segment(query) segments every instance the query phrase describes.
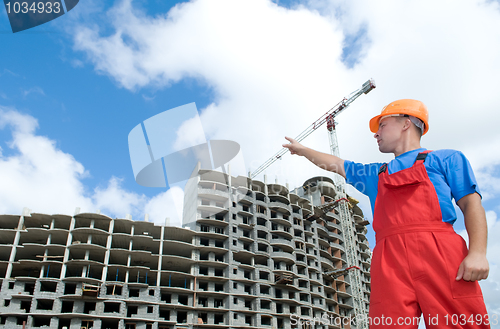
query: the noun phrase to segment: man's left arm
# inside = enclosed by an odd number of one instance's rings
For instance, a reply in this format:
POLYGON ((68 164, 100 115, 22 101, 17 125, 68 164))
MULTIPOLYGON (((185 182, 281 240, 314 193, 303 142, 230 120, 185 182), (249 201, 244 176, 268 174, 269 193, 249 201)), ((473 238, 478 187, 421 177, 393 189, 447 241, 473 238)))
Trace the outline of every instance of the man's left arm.
POLYGON ((464 279, 466 281, 474 281, 488 278, 489 266, 486 256, 487 240, 487 224, 485 211, 481 203, 481 196, 477 193, 472 193, 463 197, 456 202, 462 211, 464 216, 464 220, 469 239, 469 252, 460 265, 457 275, 456 280, 464 279))

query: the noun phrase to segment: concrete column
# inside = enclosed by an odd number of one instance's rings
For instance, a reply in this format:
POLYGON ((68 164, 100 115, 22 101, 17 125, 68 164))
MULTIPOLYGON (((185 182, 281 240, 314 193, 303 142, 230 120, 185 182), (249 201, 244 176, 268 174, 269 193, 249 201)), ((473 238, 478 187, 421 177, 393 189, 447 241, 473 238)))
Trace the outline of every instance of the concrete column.
MULTIPOLYGON (((46 277, 45 272, 46 265, 44 264, 41 269, 39 277, 40 278, 46 277)), ((44 257, 42 259, 43 261, 48 260, 47 256, 48 254, 48 250, 47 247, 44 251, 44 257)), ((47 269, 50 269, 50 265, 47 265, 47 269)))
POLYGON ((164 236, 165 226, 162 226, 161 229, 161 233, 159 251, 158 269, 157 280, 157 286, 160 286, 161 276, 162 261, 163 249, 163 242, 164 236))
POLYGON ((101 279, 101 281, 106 281, 106 279, 108 268, 110 253, 110 251, 112 243, 112 235, 114 228, 114 219, 112 219, 109 226, 108 231, 108 235, 107 239, 106 248, 104 259, 104 265, 102 274, 101 279))
POLYGON ((17 247, 19 243, 21 230, 23 230, 24 222, 24 216, 23 214, 20 218, 13 243, 13 248, 12 246, 10 256, 9 258, 9 262, 7 266, 6 272, 5 279, 9 279, 11 278, 13 263, 15 259, 16 255, 17 247))
POLYGON ((129 269, 127 269, 125 275, 125 283, 128 283, 129 275, 129 269))
MULTIPOLYGON (((131 256, 129 253, 127 260, 127 267, 130 267, 131 261, 131 256)), ((128 282, 130 273, 129 274, 129 269, 127 269, 126 273, 125 282, 128 282)), ((131 240, 130 249, 132 246, 132 242, 131 240)))
POLYGON ((63 263, 61 271, 60 279, 62 280, 65 276, 67 267, 67 263, 69 259, 69 246, 71 245, 72 241, 72 230, 74 229, 75 225, 75 221, 74 217, 72 217, 70 222, 70 226, 68 234, 66 246, 64 254, 63 263))
MULTIPOLYGON (((130 273, 129 269, 127 269, 125 277, 125 282, 127 282, 129 281, 129 277, 130 273)), ((135 227, 133 224, 131 227, 131 237, 133 237, 135 231, 135 227)), ((127 261, 127 267, 129 267, 131 262, 131 256, 129 253, 127 261)), ((133 247, 133 241, 131 238, 129 245, 129 251, 131 251, 133 247)))

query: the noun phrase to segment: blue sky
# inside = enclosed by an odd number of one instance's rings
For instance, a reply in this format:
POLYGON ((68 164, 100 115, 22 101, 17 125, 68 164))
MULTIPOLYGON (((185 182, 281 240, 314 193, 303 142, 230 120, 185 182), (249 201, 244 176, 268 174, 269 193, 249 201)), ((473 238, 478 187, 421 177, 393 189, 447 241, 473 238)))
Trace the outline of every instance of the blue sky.
MULTIPOLYGON (((73 52, 70 37, 63 32, 61 26, 71 13, 44 25, 15 34, 9 33, 10 28, 5 11, 1 11, 0 27, 2 43, 1 57, 2 63, 0 78, 1 101, 3 106, 11 106, 38 119, 39 123, 38 133, 55 140, 59 149, 71 154, 85 165, 90 174, 85 180, 85 184, 91 188, 97 185, 105 184, 111 175, 125 178, 123 182, 125 188, 150 196, 157 194, 159 189, 142 187, 134 182, 131 169, 126 136, 135 125, 156 114, 174 107, 196 101, 198 106, 206 106, 212 97, 207 87, 194 79, 186 79, 164 89, 147 88, 134 92, 121 88, 105 76, 96 74, 91 66, 74 64, 85 59, 82 54, 73 52)), ((158 2, 157 8, 149 7, 151 14, 170 9, 158 2)), ((10 131, 5 129, 0 132, 3 142, 10 139, 10 131)), ((2 145, 4 156, 8 156, 12 150, 2 145)))
MULTIPOLYGON (((500 44, 491 41, 499 38, 500 13, 497 2, 475 0, 450 7, 445 1, 386 1, 375 4, 369 1, 228 1, 101 1, 82 1, 69 13, 52 22, 12 35, 5 11, 0 9, 0 115, 1 178, 9 184, 1 184, 0 195, 9 201, 0 206, 1 212, 18 213, 26 206, 37 212, 70 213, 76 206, 90 212, 99 209, 108 215, 122 217, 129 212, 138 220, 147 212, 160 224, 165 216, 175 218, 182 191, 143 187, 135 183, 128 151, 127 135, 137 124, 163 111, 195 101, 208 138, 234 140, 242 146, 239 160, 230 168, 239 174, 254 169, 278 151, 285 135, 296 136, 318 117, 369 78, 375 78, 377 89, 361 97, 337 119, 341 156, 359 162, 389 161, 392 156, 380 154, 368 129, 368 120, 390 101, 401 98, 421 98, 431 110, 430 132, 423 138, 423 146, 430 149, 451 148, 462 150, 469 158, 478 178, 490 229, 489 259, 492 266, 491 279, 487 287, 492 296, 499 289, 500 273, 496 268, 500 247, 492 237, 500 231, 499 209, 500 199, 500 142, 497 82, 500 71, 500 44)), ((302 159, 288 155, 267 170, 267 180, 297 186, 310 176, 325 174, 302 159)), ((305 145, 328 152, 327 132, 320 130, 306 140, 305 145)), ((350 190, 360 201, 366 216, 371 218, 368 199, 350 190)), ((491 309, 500 309, 500 300, 488 296, 491 309)), ((464 227, 461 215, 455 228, 463 234, 464 227)), ((370 245, 374 244, 373 233, 369 233, 370 245)))

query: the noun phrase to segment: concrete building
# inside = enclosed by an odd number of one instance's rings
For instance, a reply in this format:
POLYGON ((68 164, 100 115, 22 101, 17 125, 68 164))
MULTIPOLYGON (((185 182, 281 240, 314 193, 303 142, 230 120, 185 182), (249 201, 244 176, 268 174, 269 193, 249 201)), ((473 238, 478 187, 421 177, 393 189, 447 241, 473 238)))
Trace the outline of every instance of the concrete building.
MULTIPOLYGON (((309 179, 304 186, 293 191, 279 184, 269 184, 244 177, 233 177, 216 171, 200 171, 200 175, 189 181, 185 189, 184 228, 157 226, 152 223, 127 219, 115 219, 96 213, 78 213, 73 216, 40 214, 25 212, 21 216, 0 215, 0 325, 6 329, 35 328, 117 328, 121 329, 240 328, 306 328, 297 322, 314 318, 319 319, 314 328, 341 328, 353 316, 349 274, 336 277, 323 274, 345 267, 343 236, 335 210, 323 214, 316 206, 336 199, 333 181, 324 177, 309 179)), ((356 227, 365 296, 368 306, 370 253, 365 235, 367 223, 355 201, 350 200, 353 223, 356 227)))

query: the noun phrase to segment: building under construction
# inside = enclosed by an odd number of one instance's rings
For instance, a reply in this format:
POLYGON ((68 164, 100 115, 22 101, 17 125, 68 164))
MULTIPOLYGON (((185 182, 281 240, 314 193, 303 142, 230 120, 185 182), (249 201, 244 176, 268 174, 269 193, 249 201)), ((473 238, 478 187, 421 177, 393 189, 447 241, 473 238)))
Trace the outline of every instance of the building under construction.
POLYGON ((354 314, 351 280, 353 271, 358 271, 362 281, 362 308, 367 312, 370 292, 370 250, 365 235, 367 222, 354 199, 348 198, 349 220, 355 232, 357 266, 346 269, 345 237, 338 212, 338 197, 332 180, 325 177, 310 178, 303 186, 291 191, 285 186, 212 171, 202 171, 186 184, 183 228, 155 225, 149 222, 126 219, 114 219, 98 213, 77 213, 73 216, 30 213, 26 211, 21 215, 0 215, 0 325, 4 328, 73 328, 165 329, 196 328, 348 328, 354 314))

